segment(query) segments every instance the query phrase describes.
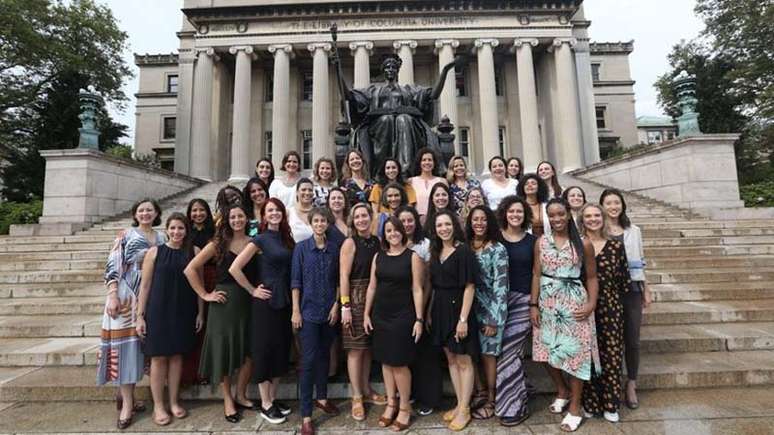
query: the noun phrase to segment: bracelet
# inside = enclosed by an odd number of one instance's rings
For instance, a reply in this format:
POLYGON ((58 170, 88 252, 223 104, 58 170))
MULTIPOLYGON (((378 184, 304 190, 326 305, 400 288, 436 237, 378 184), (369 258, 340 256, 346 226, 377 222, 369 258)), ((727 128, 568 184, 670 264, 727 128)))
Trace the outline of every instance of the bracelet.
POLYGON ((340 299, 342 305, 347 306, 349 305, 351 301, 350 296, 341 296, 340 299))
POLYGON ((350 311, 350 307, 348 306, 342 306, 341 309, 342 312, 346 311, 350 311))
POLYGON ((459 318, 459 322, 462 323, 467 323, 467 319, 461 318, 459 318))
POLYGON ((416 318, 415 323, 417 323, 417 322, 421 324, 424 324, 424 319, 420 318, 416 318))

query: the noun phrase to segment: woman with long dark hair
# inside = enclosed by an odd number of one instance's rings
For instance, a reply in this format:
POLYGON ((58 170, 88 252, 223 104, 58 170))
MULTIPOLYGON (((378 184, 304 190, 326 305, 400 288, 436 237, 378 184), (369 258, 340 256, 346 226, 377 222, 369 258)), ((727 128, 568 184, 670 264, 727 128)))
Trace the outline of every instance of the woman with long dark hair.
POLYGON ((301 168, 301 158, 298 152, 294 151, 288 151, 282 158, 280 170, 285 174, 273 180, 269 187, 269 196, 280 199, 285 207, 288 208, 294 205, 296 200, 296 183, 300 180, 301 176, 300 172, 301 168))
POLYGON ((557 174, 554 165, 548 161, 542 161, 538 166, 536 171, 538 175, 546 184, 548 188, 548 194, 549 198, 557 198, 561 197, 563 191, 561 185, 559 184, 557 174))
POLYGON ((190 201, 187 207, 186 216, 191 225, 191 232, 190 237, 192 245, 202 250, 214 235, 215 229, 214 218, 209 205, 204 199, 196 198, 190 201))
POLYGON ((533 361, 544 362, 558 394, 549 407, 551 413, 560 414, 568 407, 568 412, 562 421, 560 428, 564 431, 576 431, 582 420, 581 398, 583 383, 591 378, 592 368, 599 373, 600 367, 596 339, 594 315, 598 292, 598 285, 594 249, 590 241, 582 240, 572 218, 569 205, 560 198, 554 198, 547 203, 547 211, 552 231, 540 237, 535 246, 532 286, 530 300, 530 314, 533 327, 533 361), (569 387, 561 373, 569 374, 569 387))
POLYGON ((347 194, 350 205, 368 201, 370 197, 374 182, 370 179, 369 170, 361 152, 356 150, 351 150, 347 152, 341 171, 342 179, 341 185, 347 194))
POLYGON ((531 214, 530 231, 535 237, 540 237, 541 235, 550 233, 551 227, 549 223, 546 210, 546 206, 549 199, 547 187, 545 183, 537 174, 530 173, 523 176, 517 188, 517 195, 525 200, 529 206, 531 214))
POLYGON ((337 179, 335 165, 332 159, 325 157, 320 157, 315 163, 313 171, 314 191, 314 205, 317 207, 324 207, 326 204, 330 190, 334 187, 337 179))
MULTIPOLYGON (((460 219, 453 208, 454 206, 452 195, 449 186, 443 183, 438 183, 432 187, 428 199, 427 210, 427 214, 421 219, 421 223, 424 225, 432 221, 433 216, 442 210, 448 210, 452 212, 460 219)), ((425 232, 429 232, 427 228, 425 232)))
POLYGON ((486 206, 476 206, 469 215, 466 224, 466 233, 470 246, 478 262, 480 274, 476 284, 474 310, 479 327, 478 336, 481 352, 481 366, 483 373, 483 387, 481 396, 484 400, 484 404, 474 411, 473 417, 477 419, 489 419, 495 415, 496 376, 496 362, 502 350, 502 339, 507 313, 507 298, 509 283, 508 255, 506 249, 500 242, 501 235, 495 214, 486 206))
POLYGON ((166 222, 167 243, 149 249, 143 261, 142 275, 138 306, 137 333, 143 340, 144 355, 151 358, 150 372, 152 397, 154 402, 153 422, 160 426, 168 425, 172 420, 164 406, 164 386, 168 386, 170 410, 173 416, 182 420, 188 412, 179 405, 179 393, 183 364, 183 355, 189 353, 195 345, 196 335, 202 328, 204 303, 192 290, 182 271, 199 250, 192 245, 190 225, 186 217, 180 213, 171 213, 166 222))
POLYGON ((402 186, 396 183, 388 183, 382 192, 381 207, 383 211, 379 212, 374 220, 372 231, 375 234, 381 239, 383 236, 383 226, 389 216, 393 216, 396 210, 402 206, 408 205, 408 198, 402 186))
POLYGON ((270 186, 274 180, 275 176, 274 166, 271 160, 267 158, 260 158, 256 164, 255 169, 255 176, 265 183, 266 186, 270 186))
POLYGON ((517 157, 509 157, 506 162, 507 172, 508 177, 517 181, 522 177, 523 173, 523 164, 521 159, 517 157))
POLYGON ((573 217, 578 226, 580 222, 580 211, 587 202, 585 191, 580 186, 568 186, 562 193, 561 197, 570 205, 573 217))
POLYGON ((432 300, 430 332, 434 344, 443 348, 447 358, 450 375, 456 398, 456 407, 444 414, 443 418, 450 430, 457 431, 463 430, 470 423, 470 401, 474 386, 474 360, 480 353, 478 338, 478 326, 473 310, 475 294, 476 264, 475 255, 465 242, 465 236, 460 226, 457 216, 448 210, 441 210, 428 222, 429 236, 431 241, 430 282, 432 289, 432 300))
POLYGON ((215 204, 214 222, 216 227, 220 226, 223 219, 226 219, 226 213, 227 209, 233 206, 242 206, 244 203, 244 199, 242 191, 233 185, 226 185, 217 192, 215 204))
POLYGON ((389 183, 396 183, 404 188, 406 195, 408 204, 414 206, 416 203, 416 194, 410 183, 406 182, 403 178, 403 171, 400 163, 397 159, 391 158, 387 158, 378 172, 376 182, 373 186, 369 199, 372 208, 375 213, 379 213, 384 211, 382 204, 382 191, 389 183))
POLYGON ((232 263, 229 272, 240 287, 252 297, 252 303, 246 303, 249 311, 251 306, 251 344, 250 349, 253 361, 253 379, 258 383, 261 400, 260 414, 263 419, 273 424, 283 423, 291 412, 290 407, 276 399, 280 379, 288 370, 290 350, 293 338, 291 328, 291 305, 290 282, 292 255, 295 245, 288 222, 288 213, 283 203, 277 198, 269 198, 262 209, 261 233, 247 243, 232 263), (258 276, 255 280, 244 272, 248 270, 258 271, 258 276), (257 260, 257 264, 252 266, 253 260, 257 260))
POLYGON ((448 183, 445 179, 440 176, 438 161, 434 152, 428 148, 423 148, 417 151, 414 172, 415 176, 411 177, 408 181, 412 186, 416 194, 416 208, 421 217, 425 216, 428 211, 428 202, 430 195, 430 190, 438 183, 448 183))
POLYGON ((349 215, 349 205, 346 194, 342 188, 335 187, 330 190, 327 201, 326 206, 330 211, 334 218, 334 222, 330 227, 328 231, 329 237, 336 242, 340 249, 350 232, 348 223, 349 215))
MULTIPOLYGON (((215 237, 193 259, 183 271, 194 291, 206 302, 211 302, 208 309, 207 324, 200 363, 200 374, 209 379, 211 384, 220 384, 224 402, 224 418, 231 423, 237 423, 242 419, 238 408, 251 408, 255 405, 247 398, 246 393, 251 367, 249 337, 249 328, 250 316, 249 307, 250 295, 238 287, 228 272, 237 255, 249 242, 246 232, 247 226, 247 213, 241 206, 235 205, 227 208, 224 212, 224 221, 216 229, 215 237), (207 292, 201 278, 204 266, 214 258, 218 269, 216 289, 212 292, 207 292), (233 374, 237 374, 236 396, 231 393, 231 382, 233 374)), ((247 270, 253 280, 257 263, 254 258, 247 270)))
POLYGON ((502 230, 502 243, 508 253, 509 285, 507 300, 507 313, 502 340, 502 352, 497 361, 496 402, 495 413, 500 419, 500 423, 505 426, 515 426, 526 420, 529 415, 527 406, 528 390, 524 368, 524 361, 527 344, 531 331, 529 308, 530 289, 533 273, 535 236, 527 232, 531 219, 530 208, 524 199, 514 195, 504 198, 497 210, 497 217, 502 230))
POLYGON ((268 197, 268 186, 260 179, 255 177, 248 180, 243 190, 243 195, 245 203, 245 209, 248 214, 248 236, 253 237, 258 234, 260 223, 260 211, 268 197))
POLYGON ((647 282, 645 272, 645 261, 641 229, 632 223, 626 213, 627 207, 622 193, 615 189, 605 189, 600 196, 600 204, 603 208, 607 217, 608 231, 612 239, 623 242, 625 249, 631 281, 630 291, 623 295, 625 357, 627 373, 626 396, 626 406, 636 410, 639 406, 636 389, 640 356, 640 332, 643 310, 649 306, 652 300, 650 288, 647 282))

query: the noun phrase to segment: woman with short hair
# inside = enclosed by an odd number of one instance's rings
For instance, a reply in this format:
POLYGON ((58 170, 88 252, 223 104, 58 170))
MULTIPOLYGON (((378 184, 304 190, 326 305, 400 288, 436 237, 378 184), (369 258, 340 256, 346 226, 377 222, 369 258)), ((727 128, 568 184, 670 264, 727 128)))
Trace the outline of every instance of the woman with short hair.
POLYGON ((504 159, 500 156, 495 156, 490 159, 488 165, 491 176, 492 177, 482 182, 481 186, 486 196, 491 209, 496 209, 502 199, 515 193, 519 182, 508 177, 506 163, 504 159))
POLYGON ((416 209, 422 218, 428 213, 428 203, 431 189, 438 183, 442 183, 446 184, 447 182, 444 178, 440 177, 438 161, 435 153, 430 148, 423 148, 417 151, 414 172, 415 175, 408 180, 412 186, 416 194, 416 209))
POLYGON ((314 203, 315 207, 323 207, 326 205, 328 196, 330 191, 335 185, 337 177, 335 165, 332 159, 325 157, 321 157, 315 162, 313 170, 314 192, 314 203))
POLYGON ((283 157, 281 163, 280 171, 284 172, 284 175, 273 180, 269 187, 269 196, 280 199, 285 207, 288 208, 294 205, 296 200, 296 186, 301 177, 300 173, 301 167, 301 158, 298 152, 294 151, 288 151, 283 157))

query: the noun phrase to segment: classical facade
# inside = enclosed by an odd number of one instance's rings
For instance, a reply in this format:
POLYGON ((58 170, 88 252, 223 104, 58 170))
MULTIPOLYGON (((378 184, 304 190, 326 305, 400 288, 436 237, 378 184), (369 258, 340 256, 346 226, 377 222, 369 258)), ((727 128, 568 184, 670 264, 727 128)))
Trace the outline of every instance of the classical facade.
POLYGON ((641 116, 636 119, 639 142, 641 144, 658 144, 675 139, 678 133, 678 128, 676 123, 671 117, 657 116, 641 116))
POLYGON ((245 180, 259 156, 269 155, 277 166, 283 154, 291 149, 300 152, 304 169, 309 169, 317 157, 334 155, 334 127, 342 119, 334 71, 328 60, 337 48, 348 82, 359 88, 381 79, 379 67, 384 56, 395 52, 404 60, 398 81, 430 86, 438 76, 440 68, 457 55, 467 55, 470 61, 464 69, 450 74, 436 108, 436 120, 446 114, 455 126, 456 148, 478 172, 485 172, 486 163, 495 151, 506 156, 520 156, 531 170, 543 159, 553 160, 563 172, 599 161, 599 137, 614 136, 622 146, 636 143, 633 91, 627 62, 632 43, 591 44, 588 35, 589 22, 584 15, 582 0, 533 1, 529 0, 497 0, 413 1, 403 0, 337 1, 313 0, 185 0, 179 55, 136 55, 141 74, 137 108, 136 152, 156 152, 166 166, 185 174, 212 180, 245 180), (336 22, 340 36, 335 48, 328 30, 336 22))

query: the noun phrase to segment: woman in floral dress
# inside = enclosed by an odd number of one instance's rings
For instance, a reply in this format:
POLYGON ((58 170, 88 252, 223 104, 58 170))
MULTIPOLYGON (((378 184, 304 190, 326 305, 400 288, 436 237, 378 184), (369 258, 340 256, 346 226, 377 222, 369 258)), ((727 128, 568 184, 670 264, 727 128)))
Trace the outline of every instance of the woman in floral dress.
POLYGON ((557 390, 557 397, 549 407, 550 413, 561 414, 569 404, 569 410, 561 424, 562 431, 576 431, 582 420, 581 401, 583 382, 590 380, 592 367, 599 371, 599 360, 596 343, 594 312, 597 300, 598 287, 594 249, 590 241, 582 241, 573 220, 569 205, 559 197, 549 201, 546 208, 552 231, 540 237, 536 245, 530 306, 530 314, 533 325, 533 360, 537 362, 547 362, 547 369, 557 390), (569 386, 562 376, 562 371, 570 375, 569 386))

